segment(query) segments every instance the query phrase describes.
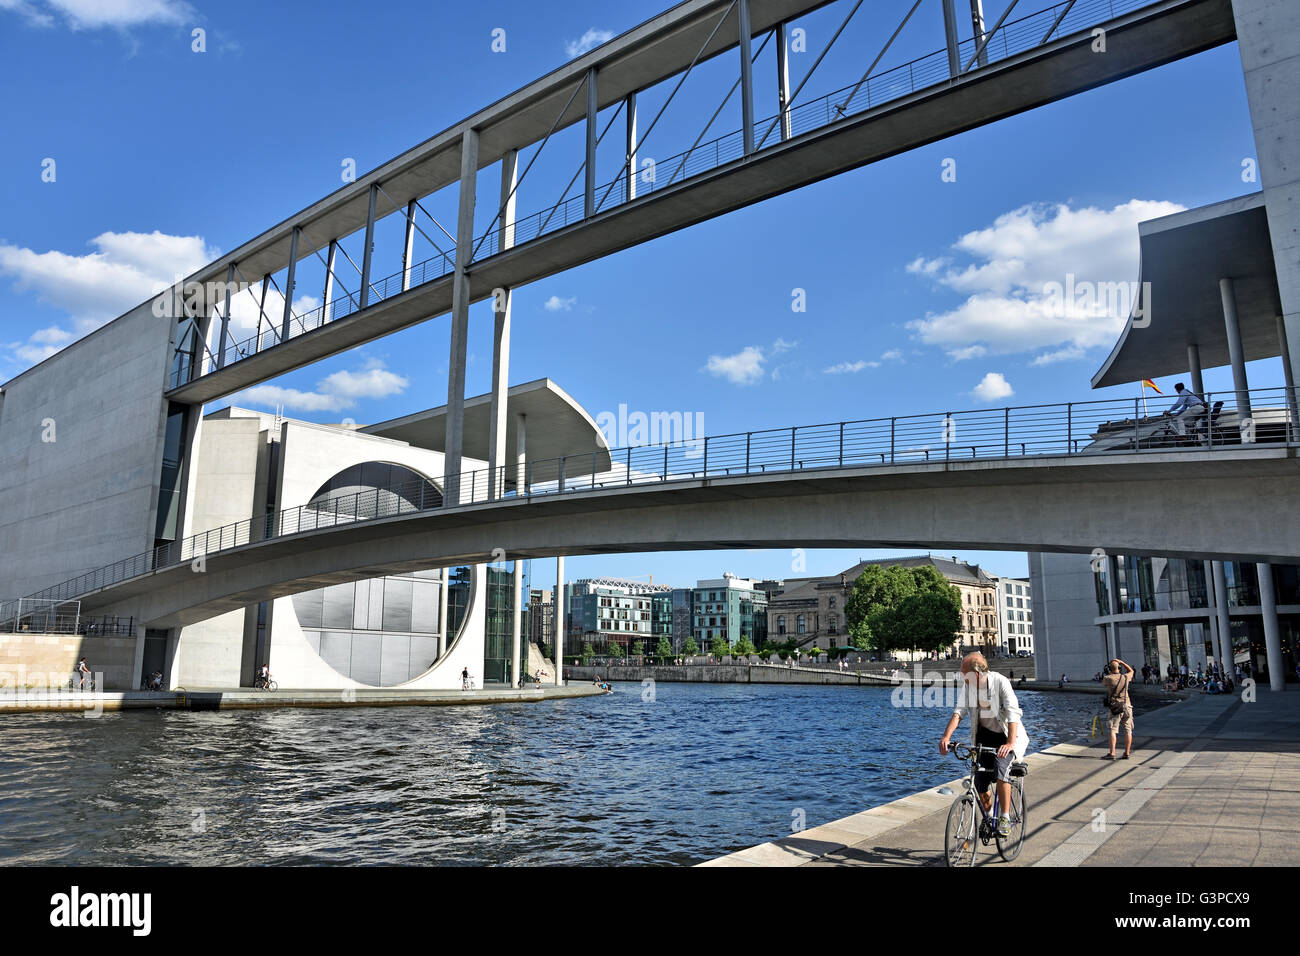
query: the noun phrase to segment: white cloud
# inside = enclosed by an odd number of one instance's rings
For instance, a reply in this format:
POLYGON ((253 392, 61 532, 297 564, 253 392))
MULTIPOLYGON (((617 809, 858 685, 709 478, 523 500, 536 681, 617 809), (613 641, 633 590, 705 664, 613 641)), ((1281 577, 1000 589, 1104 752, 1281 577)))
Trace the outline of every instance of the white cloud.
POLYGON ((1030 366, 1041 367, 1063 361, 1070 361, 1083 358, 1085 354, 1084 349, 1068 346, 1057 350, 1040 354, 1030 362, 1030 366))
POLYGON ((589 28, 579 39, 566 41, 565 48, 567 56, 571 58, 577 57, 602 44, 609 41, 613 36, 612 31, 589 28))
POLYGON ((761 348, 754 346, 748 346, 738 353, 728 356, 710 355, 705 369, 715 377, 724 378, 734 384, 743 385, 755 384, 763 378, 765 373, 764 366, 765 357, 761 348))
POLYGON ((988 372, 980 382, 972 391, 973 396, 985 402, 991 402, 1014 395, 1013 389, 1001 373, 993 372, 988 372))
POLYGON ((194 8, 183 0, 0 0, 0 9, 19 14, 36 26, 49 27, 61 22, 74 30, 112 28, 122 29, 147 24, 188 24, 198 16, 194 8))
POLYGON ((1182 206, 1167 202, 1135 199, 1108 209, 1028 205, 999 216, 991 226, 962 235, 952 248, 969 260, 963 267, 946 258, 916 258, 906 268, 909 273, 925 277, 968 297, 956 308, 907 323, 922 342, 944 348, 953 359, 1051 349, 1081 351, 1112 344, 1126 320, 1132 287, 1139 277, 1138 222, 1183 210, 1182 206), (1052 295, 1053 283, 1057 289, 1091 286, 1116 291, 1116 295, 1052 295))
POLYGON ((881 362, 859 360, 854 362, 842 362, 824 369, 825 374, 838 374, 855 373, 867 368, 872 368, 879 367, 881 362))
POLYGON ((897 349, 893 349, 882 353, 880 357, 881 361, 903 361, 903 356, 901 350, 897 349))
POLYGON ((43 360, 77 337, 90 332, 141 303, 220 255, 218 250, 209 247, 200 236, 172 236, 155 231, 151 233, 104 233, 89 241, 96 251, 74 256, 58 251, 37 252, 28 248, 0 243, 0 276, 9 277, 17 290, 34 292, 36 298, 68 314, 72 332, 56 326, 39 330, 25 343, 7 345, 14 356, 30 365, 43 360))
POLYGON ((798 341, 789 342, 780 337, 771 346, 771 351, 774 356, 793 349, 798 346, 798 341))
POLYGON ((381 361, 371 359, 363 370, 357 371, 342 370, 331 374, 317 383, 315 390, 310 392, 270 385, 255 386, 234 397, 233 402, 269 408, 283 407, 304 412, 339 411, 353 407, 362 399, 380 399, 402 393, 410 383, 407 379, 386 369, 381 361))
POLYGON ((556 295, 552 295, 542 304, 547 311, 571 311, 577 301, 577 297, 560 297, 556 295))

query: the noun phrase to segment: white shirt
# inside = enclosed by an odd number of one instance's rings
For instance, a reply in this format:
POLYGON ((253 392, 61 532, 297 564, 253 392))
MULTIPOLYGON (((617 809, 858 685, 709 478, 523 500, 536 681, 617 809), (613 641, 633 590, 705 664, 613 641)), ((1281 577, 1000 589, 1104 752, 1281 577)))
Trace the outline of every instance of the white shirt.
POLYGON ((1023 722, 1023 714, 1011 683, 1005 676, 995 672, 984 674, 978 674, 978 691, 964 681, 958 692, 959 702, 953 713, 960 719, 970 715, 971 704, 975 704, 975 714, 971 720, 971 745, 975 746, 978 726, 982 724, 987 728, 1008 736, 1008 724, 1019 723, 1019 731, 1012 748, 1017 760, 1023 760, 1029 741, 1028 734, 1023 722))

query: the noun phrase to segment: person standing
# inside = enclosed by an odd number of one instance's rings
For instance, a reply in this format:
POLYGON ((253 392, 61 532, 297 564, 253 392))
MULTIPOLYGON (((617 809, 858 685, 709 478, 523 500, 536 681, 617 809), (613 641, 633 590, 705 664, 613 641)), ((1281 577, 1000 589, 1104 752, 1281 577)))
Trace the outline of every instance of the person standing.
POLYGON ((1120 759, 1130 759, 1133 735, 1133 715, 1129 689, 1134 669, 1121 659, 1114 659, 1107 664, 1107 673, 1102 682, 1107 690, 1106 705, 1109 712, 1109 753, 1102 757, 1106 760, 1114 760, 1118 733, 1122 732, 1126 734, 1125 751, 1120 759))

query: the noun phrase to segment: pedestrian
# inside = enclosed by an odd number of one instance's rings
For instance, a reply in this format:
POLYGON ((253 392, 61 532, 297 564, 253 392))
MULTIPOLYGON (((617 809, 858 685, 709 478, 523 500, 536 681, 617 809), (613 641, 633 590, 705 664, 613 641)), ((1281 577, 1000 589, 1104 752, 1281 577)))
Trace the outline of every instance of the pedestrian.
POLYGON ((1119 759, 1130 759, 1133 735, 1133 715, 1131 702, 1129 696, 1129 684, 1134 671, 1127 663, 1117 658, 1107 664, 1107 676, 1103 678, 1103 684, 1107 689, 1106 706, 1109 712, 1109 735, 1110 743, 1109 752, 1101 759, 1110 760, 1116 759, 1115 753, 1117 737, 1123 731, 1126 735, 1125 751, 1119 759))

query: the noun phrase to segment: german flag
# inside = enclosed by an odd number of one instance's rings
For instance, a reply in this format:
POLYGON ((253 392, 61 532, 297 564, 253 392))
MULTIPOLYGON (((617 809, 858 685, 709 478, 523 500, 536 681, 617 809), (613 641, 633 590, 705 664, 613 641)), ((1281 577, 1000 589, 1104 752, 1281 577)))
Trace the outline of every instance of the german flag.
POLYGON ((1155 384, 1152 380, 1148 379, 1144 379, 1142 382, 1142 386, 1145 391, 1145 387, 1149 387, 1156 391, 1159 394, 1163 394, 1159 388, 1155 384))

